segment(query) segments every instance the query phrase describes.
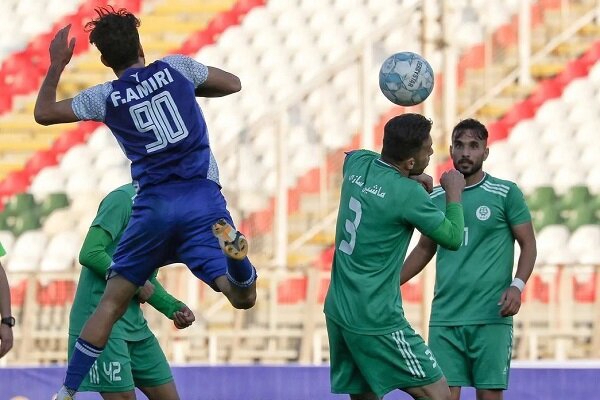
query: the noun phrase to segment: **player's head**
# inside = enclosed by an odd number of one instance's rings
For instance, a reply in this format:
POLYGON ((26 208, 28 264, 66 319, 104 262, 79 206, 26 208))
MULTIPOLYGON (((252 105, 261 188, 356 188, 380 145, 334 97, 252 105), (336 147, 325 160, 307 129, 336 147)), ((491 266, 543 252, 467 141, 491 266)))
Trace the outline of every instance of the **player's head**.
POLYGON ((485 126, 475 119, 465 119, 457 124, 453 130, 451 140, 450 152, 454 167, 466 177, 470 176, 480 171, 483 163, 487 158, 489 151, 487 146, 488 132, 485 126))
POLYGON ((383 146, 381 155, 384 161, 402 165, 404 169, 408 170, 410 175, 418 175, 422 173, 428 165, 430 156, 433 154, 432 143, 432 139, 430 135, 432 124, 430 120, 419 114, 411 113, 407 113, 392 118, 386 124, 384 128, 383 146))
POLYGON ((116 10, 110 6, 96 9, 98 16, 86 24, 85 30, 89 32, 89 37, 90 43, 95 45, 101 53, 101 59, 104 64, 115 71, 119 71, 125 69, 138 62, 143 55, 138 30, 141 22, 134 15, 125 9, 116 10))

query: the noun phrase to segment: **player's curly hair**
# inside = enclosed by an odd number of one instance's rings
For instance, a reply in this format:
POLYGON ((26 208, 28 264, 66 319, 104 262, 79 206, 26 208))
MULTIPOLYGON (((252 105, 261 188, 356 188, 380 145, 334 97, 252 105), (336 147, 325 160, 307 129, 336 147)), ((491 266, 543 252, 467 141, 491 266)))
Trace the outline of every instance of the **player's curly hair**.
POLYGON ((381 154, 383 159, 391 160, 396 162, 406 160, 414 156, 419 150, 425 140, 429 137, 432 126, 432 121, 419 114, 411 113, 406 113, 392 118, 386 124, 384 128, 383 146, 381 154))
POLYGON ((112 6, 102 7, 96 9, 97 17, 85 25, 85 31, 90 32, 89 37, 90 43, 96 45, 109 67, 115 70, 122 70, 134 64, 138 59, 139 55, 140 43, 139 34, 137 29, 140 25, 140 20, 127 10, 123 9, 115 10, 112 6))
POLYGON ((453 140, 467 131, 472 131, 477 139, 486 141, 488 138, 488 131, 486 127, 482 123, 477 120, 472 118, 468 118, 459 122, 453 129, 451 138, 453 142, 453 140))

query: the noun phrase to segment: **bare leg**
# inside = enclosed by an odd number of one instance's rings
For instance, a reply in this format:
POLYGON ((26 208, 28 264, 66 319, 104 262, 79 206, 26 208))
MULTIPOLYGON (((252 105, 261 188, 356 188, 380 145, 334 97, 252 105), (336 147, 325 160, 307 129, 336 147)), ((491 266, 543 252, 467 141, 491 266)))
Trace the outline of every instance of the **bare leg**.
POLYGON ((238 309, 248 309, 253 307, 256 301, 256 282, 246 288, 239 287, 234 285, 228 280, 226 276, 220 276, 215 279, 215 284, 228 299, 232 305, 234 307, 238 309))
POLYGON ((443 400, 451 400, 451 394, 445 378, 441 378, 441 379, 431 384, 420 387, 408 388, 401 389, 409 394, 415 399, 443 400))
POLYGON ((147 396, 149 400, 180 400, 174 381, 161 385, 152 387, 139 387, 140 390, 147 396))
POLYGON ((476 393, 477 400, 503 400, 503 390, 482 389, 478 389, 477 388, 476 393))
POLYGON ((457 386, 452 386, 454 387, 450 387, 451 395, 452 400, 460 400, 461 392, 461 387, 457 386))
POLYGON ((84 326, 80 334, 80 338, 97 347, 104 347, 106 344, 114 323, 124 314, 130 301, 133 297, 138 287, 120 275, 116 275, 107 281, 106 289, 96 309, 84 326))
POLYGON ((365 393, 363 394, 351 394, 350 397, 351 400, 380 400, 380 398, 373 393, 365 393))
POLYGON ((128 392, 112 393, 100 393, 101 397, 105 400, 136 400, 135 390, 134 392, 133 390, 128 392))

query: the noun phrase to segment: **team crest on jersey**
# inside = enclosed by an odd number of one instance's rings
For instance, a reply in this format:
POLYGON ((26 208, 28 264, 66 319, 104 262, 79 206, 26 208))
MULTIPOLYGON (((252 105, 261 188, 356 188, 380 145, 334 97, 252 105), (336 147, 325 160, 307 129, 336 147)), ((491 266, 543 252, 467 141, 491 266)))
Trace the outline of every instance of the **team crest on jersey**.
POLYGON ((479 220, 484 221, 488 220, 489 219, 491 215, 491 211, 489 207, 485 206, 480 206, 476 211, 476 216, 479 220))

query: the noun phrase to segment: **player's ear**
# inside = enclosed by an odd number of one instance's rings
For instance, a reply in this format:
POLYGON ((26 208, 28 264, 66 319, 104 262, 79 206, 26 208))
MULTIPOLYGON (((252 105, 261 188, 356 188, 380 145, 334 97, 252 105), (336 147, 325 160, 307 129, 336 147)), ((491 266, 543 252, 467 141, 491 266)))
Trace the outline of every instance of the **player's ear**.
POLYGON ((406 169, 410 171, 414 168, 415 164, 415 159, 416 158, 412 157, 404 161, 405 167, 406 169))
POLYGON ((483 159, 484 161, 488 158, 489 154, 489 147, 486 147, 484 151, 483 159))

